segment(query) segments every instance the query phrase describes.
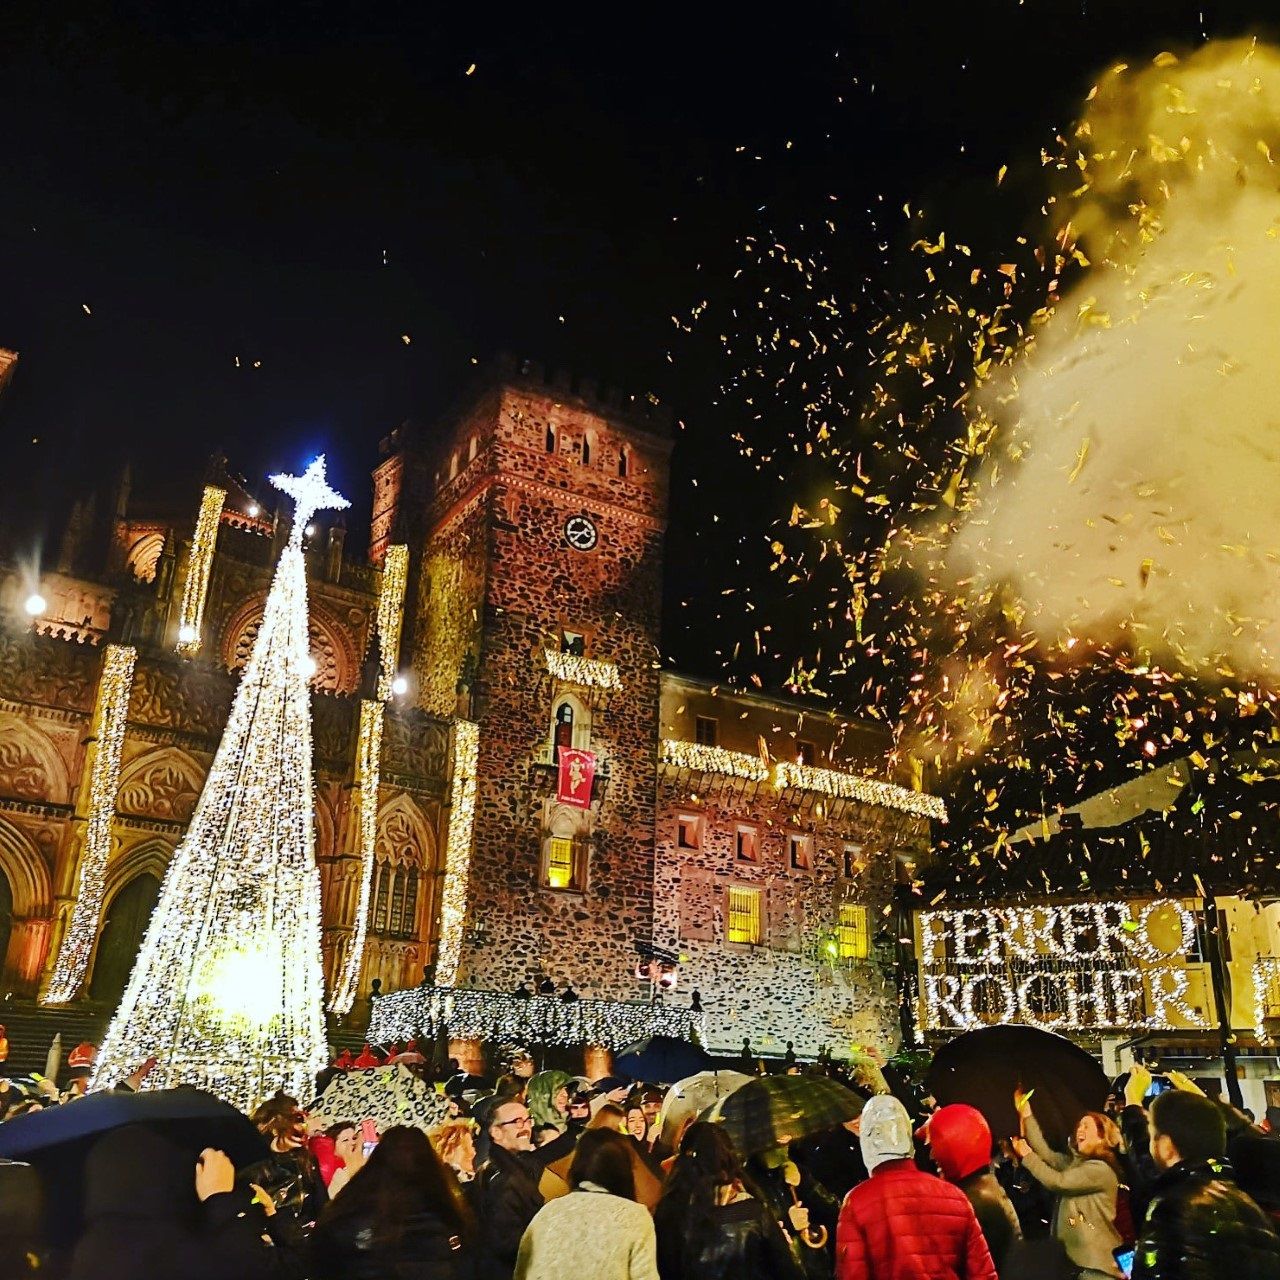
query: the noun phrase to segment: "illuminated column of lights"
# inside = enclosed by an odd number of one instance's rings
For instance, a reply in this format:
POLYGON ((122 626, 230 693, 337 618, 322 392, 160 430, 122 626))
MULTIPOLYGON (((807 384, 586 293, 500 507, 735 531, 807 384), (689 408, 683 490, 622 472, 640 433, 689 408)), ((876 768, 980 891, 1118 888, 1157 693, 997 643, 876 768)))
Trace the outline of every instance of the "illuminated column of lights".
POLYGON ((383 575, 378 599, 377 626, 381 656, 381 668, 378 679, 377 696, 384 702, 390 699, 398 665, 408 564, 408 546, 398 543, 387 548, 383 566, 383 575))
POLYGON ((384 559, 376 622, 381 658, 376 701, 362 701, 357 749, 356 775, 360 866, 356 914, 346 948, 337 965, 337 975, 329 1004, 330 1011, 340 1016, 348 1013, 353 1003, 363 959, 374 870, 380 779, 380 761, 385 702, 391 698, 398 664, 408 563, 408 546, 399 544, 388 547, 384 559))
POLYGON ((452 776, 452 806, 449 818, 440 920, 440 938, 435 967, 437 985, 449 987, 456 982, 461 956, 463 930, 466 914, 477 790, 478 724, 460 718, 453 725, 452 776))
POLYGON ((346 938, 346 949, 337 966, 337 976, 329 1003, 330 1011, 340 1016, 349 1012, 353 1003, 362 963, 367 929, 376 845, 380 774, 380 758, 385 706, 384 702, 365 699, 361 701, 356 768, 356 790, 361 858, 358 899, 352 931, 346 938))
POLYGON ((134 647, 113 644, 106 647, 93 718, 94 749, 90 774, 90 808, 81 859, 75 902, 43 1003, 63 1003, 74 998, 81 985, 96 934, 105 886, 105 871, 110 849, 125 730, 136 659, 134 647))
POLYGON ((206 486, 203 493, 191 547, 180 612, 177 649, 183 656, 193 656, 200 650, 203 615, 207 597, 211 569, 222 511, 226 496, 225 490, 212 486, 206 486))
POLYGON ((224 732, 185 836, 170 862, 133 971, 98 1055, 92 1087, 110 1086, 154 1053, 159 1063, 145 1082, 149 1089, 189 1084, 204 1088, 246 1110, 279 1088, 306 1097, 326 1059, 321 950, 321 886, 314 854, 314 808, 306 572, 301 540, 306 523, 316 510, 350 505, 325 482, 323 458, 317 458, 303 476, 273 475, 270 481, 296 502, 292 534, 282 553, 224 732))

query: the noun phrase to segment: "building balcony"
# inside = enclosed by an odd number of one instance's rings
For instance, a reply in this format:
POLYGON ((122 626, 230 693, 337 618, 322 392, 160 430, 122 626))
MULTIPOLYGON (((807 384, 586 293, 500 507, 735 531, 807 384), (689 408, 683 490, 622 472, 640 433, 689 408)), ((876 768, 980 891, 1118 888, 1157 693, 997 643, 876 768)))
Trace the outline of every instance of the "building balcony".
MULTIPOLYGON (((554 793, 557 788, 559 766, 556 757, 556 749, 553 744, 545 743, 540 745, 530 754, 528 762, 528 780, 539 792, 554 793)), ((602 801, 611 778, 611 763, 608 758, 597 756, 592 792, 592 802, 602 801)))

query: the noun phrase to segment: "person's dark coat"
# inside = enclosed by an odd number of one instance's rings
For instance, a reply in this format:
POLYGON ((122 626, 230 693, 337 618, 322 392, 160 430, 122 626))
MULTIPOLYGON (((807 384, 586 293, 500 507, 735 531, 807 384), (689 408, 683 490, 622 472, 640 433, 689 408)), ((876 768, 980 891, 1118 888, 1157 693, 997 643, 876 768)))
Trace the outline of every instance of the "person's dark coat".
POLYGON ((511 1152, 494 1144, 488 1161, 480 1171, 474 1183, 474 1203, 478 1221, 477 1280, 511 1280, 515 1268, 520 1242, 530 1222, 545 1202, 538 1185, 544 1165, 534 1154, 511 1152))
POLYGON ((1150 1154, 1148 1115, 1141 1106, 1131 1104, 1125 1106, 1117 1118, 1124 1142, 1124 1165, 1131 1212, 1135 1223, 1141 1223, 1145 1217, 1153 1187, 1161 1172, 1150 1154))
POLYGON ((868 1176, 857 1135, 840 1126, 792 1146, 797 1163, 809 1171, 839 1205, 852 1187, 866 1180, 868 1176))
POLYGON ((316 1158, 307 1148, 301 1147, 283 1152, 273 1151, 264 1159, 239 1172, 236 1185, 247 1188, 251 1182, 262 1188, 274 1202, 277 1212, 272 1219, 273 1236, 295 1248, 301 1246, 307 1233, 328 1201, 328 1193, 316 1158))
POLYGON ((965 1195, 973 1209, 999 1274, 1003 1277, 1003 1261, 1008 1255, 1013 1242, 1022 1238, 1021 1226, 1011 1203, 989 1165, 954 1183, 965 1195))
POLYGON ((697 1225, 694 1256, 690 1257, 687 1243, 690 1231, 695 1229, 686 1216, 669 1198, 660 1201, 655 1213, 658 1265, 661 1280, 802 1280, 804 1273, 767 1205, 751 1197, 713 1208, 708 1221, 697 1225))
POLYGON ((774 1217, 780 1223, 788 1223, 791 1206, 797 1202, 809 1209, 810 1230, 826 1229, 827 1237, 825 1246, 812 1248, 795 1239, 791 1249, 809 1280, 827 1280, 833 1273, 836 1229, 841 1206, 802 1165, 797 1165, 801 1181, 794 1189, 787 1183, 783 1167, 768 1168, 761 1161, 753 1160, 748 1170, 774 1217))
POLYGON ((1260 1280, 1276 1280, 1280 1275, 1280 1240, 1262 1210, 1233 1183, 1230 1167, 1223 1161, 1211 1160, 1197 1163, 1180 1162, 1157 1178, 1136 1250, 1133 1280, 1260 1280))
POLYGON ((66 1280, 251 1280, 271 1280, 279 1274, 284 1259, 262 1240, 262 1215, 239 1192, 223 1193, 199 1203, 194 1188, 195 1161, 161 1136, 140 1126, 127 1126, 104 1135, 90 1151, 85 1164, 85 1226, 73 1254, 66 1280))
POLYGON ((329 1226, 322 1220, 310 1240, 311 1269, 308 1274, 314 1280, 469 1280, 474 1274, 474 1250, 435 1213, 423 1212, 411 1217, 395 1241, 379 1237, 373 1215, 341 1219, 329 1226))
POLYGON ((1226 1155, 1233 1170, 1236 1186, 1254 1201, 1269 1217, 1273 1225, 1280 1229, 1280 1140, 1252 1127, 1235 1126, 1235 1132, 1228 1131, 1226 1155))

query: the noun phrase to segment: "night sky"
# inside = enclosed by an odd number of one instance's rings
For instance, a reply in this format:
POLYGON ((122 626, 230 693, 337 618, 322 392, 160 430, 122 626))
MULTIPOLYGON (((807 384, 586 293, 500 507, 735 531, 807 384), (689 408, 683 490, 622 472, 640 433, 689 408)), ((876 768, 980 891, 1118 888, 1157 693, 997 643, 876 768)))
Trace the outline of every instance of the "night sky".
POLYGON ((249 3, 11 7, 0 43, 0 343, 22 352, 18 376, 0 405, 6 526, 21 529, 132 457, 140 491, 168 490, 194 509, 203 460, 218 448, 250 479, 327 450, 334 481, 358 502, 352 527, 362 526, 378 438, 407 416, 427 420, 463 386, 474 363, 503 348, 671 402, 681 423, 670 535, 666 651, 683 665, 715 675, 732 619, 716 626, 721 589, 748 583, 767 596, 767 527, 792 501, 784 486, 744 465, 730 434, 744 428, 716 392, 735 370, 716 337, 734 302, 742 236, 801 236, 810 224, 833 217, 850 291, 892 289, 905 200, 995 239, 1040 204, 1035 161, 1041 144, 1070 121, 1094 75, 1110 61, 1192 46, 1206 36, 1269 32, 1259 6, 1121 0, 864 4, 569 6, 330 5, 249 3), (1022 156, 1026 198, 986 207, 996 169, 1022 156), (708 303, 691 337, 675 326, 708 303))

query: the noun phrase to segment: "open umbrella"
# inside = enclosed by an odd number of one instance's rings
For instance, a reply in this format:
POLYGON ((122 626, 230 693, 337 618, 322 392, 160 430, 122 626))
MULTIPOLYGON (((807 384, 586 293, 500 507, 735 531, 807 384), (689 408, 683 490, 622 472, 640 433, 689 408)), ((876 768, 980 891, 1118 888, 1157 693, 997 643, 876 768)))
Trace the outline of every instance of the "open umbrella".
POLYGON ((839 1082, 824 1076, 780 1075, 751 1079, 717 1102, 702 1115, 702 1119, 723 1124, 742 1158, 836 1127, 861 1115, 864 1101, 839 1082))
POLYGON ((237 1167, 247 1166, 267 1155, 266 1141, 245 1115, 208 1092, 187 1086, 172 1089, 135 1093, 106 1091, 0 1123, 0 1157, 28 1162, 38 1172, 44 1193, 46 1237, 51 1241, 73 1240, 80 1228, 83 1198, 83 1163, 97 1139, 111 1130, 137 1124, 157 1131, 190 1156, 193 1179, 198 1154, 207 1146, 223 1150, 237 1167))
POLYGON ((711 1066, 711 1059, 702 1049, 688 1041, 671 1036, 655 1035, 640 1040, 625 1048, 615 1060, 615 1070, 638 1080, 656 1083, 681 1080, 711 1066))
POLYGON ((700 1072, 677 1082, 667 1091, 659 1117, 661 1144, 668 1149, 673 1148, 677 1137, 686 1121, 695 1118, 714 1104, 754 1078, 738 1071, 723 1070, 700 1072))
POLYGON ((88 1095, 83 1099, 19 1116, 0 1125, 0 1157, 29 1161, 39 1167, 46 1158, 86 1153, 94 1140, 107 1131, 138 1123, 158 1130, 172 1142, 191 1151, 193 1161, 204 1147, 221 1148, 237 1166, 251 1164, 267 1155, 265 1140, 245 1115, 210 1093, 189 1086, 156 1091, 135 1093, 105 1091, 88 1095))
POLYGON ((374 1120, 382 1132, 397 1124, 428 1130, 446 1118, 449 1109, 448 1099, 422 1080, 400 1062, 384 1066, 339 1073, 329 1082, 321 1096, 309 1110, 312 1118, 325 1126, 344 1120, 358 1122, 366 1118, 374 1120))
POLYGON ((1036 1091, 1031 1107, 1049 1143, 1062 1148, 1085 1111, 1102 1111, 1108 1091, 1108 1080, 1096 1058, 1069 1040, 1035 1026, 997 1025, 963 1033, 938 1051, 926 1077, 926 1086, 940 1103, 968 1103, 982 1112, 996 1137, 1017 1135, 1020 1127, 1012 1099, 1015 1087, 1036 1091))

